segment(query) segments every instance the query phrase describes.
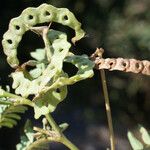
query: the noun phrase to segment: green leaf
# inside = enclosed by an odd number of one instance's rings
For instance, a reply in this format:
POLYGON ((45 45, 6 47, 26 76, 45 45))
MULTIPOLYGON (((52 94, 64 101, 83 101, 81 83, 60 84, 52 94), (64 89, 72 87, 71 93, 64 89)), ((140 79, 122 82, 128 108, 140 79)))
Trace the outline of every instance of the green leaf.
POLYGON ((12 102, 6 101, 5 101, 0 98, 0 105, 8 105, 12 104, 12 102))
POLYGON ((46 59, 45 57, 46 55, 45 54, 45 50, 43 49, 36 49, 36 51, 35 52, 31 52, 30 54, 32 57, 33 58, 37 60, 38 61, 42 61, 46 59))
POLYGON ((28 146, 34 142, 34 132, 32 128, 31 122, 28 120, 27 121, 24 128, 24 135, 22 135, 20 141, 21 139, 20 143, 17 144, 16 147, 17 150, 27 150, 28 146))
POLYGON ((141 126, 140 128, 140 132, 142 136, 142 138, 145 144, 150 145, 150 136, 148 132, 145 128, 141 126))
POLYGON ((127 135, 130 143, 133 149, 134 150, 143 150, 144 147, 140 141, 136 139, 134 135, 133 136, 132 132, 128 131, 127 135))
POLYGON ((35 79, 42 75, 42 74, 46 67, 44 63, 39 63, 41 64, 37 64, 35 69, 31 70, 29 73, 33 79, 35 79))
POLYGON ((67 123, 63 123, 58 126, 60 127, 62 132, 66 130, 68 128, 69 124, 67 123))
POLYGON ((3 126, 11 128, 15 126, 17 123, 17 121, 21 119, 20 115, 18 114, 23 113, 27 110, 27 107, 21 105, 15 106, 14 107, 12 103, 11 105, 0 105, 0 128, 3 126))
POLYGON ((6 117, 18 120, 22 119, 21 118, 20 116, 14 113, 15 114, 11 114, 7 113, 9 114, 5 114, 2 116, 6 117))

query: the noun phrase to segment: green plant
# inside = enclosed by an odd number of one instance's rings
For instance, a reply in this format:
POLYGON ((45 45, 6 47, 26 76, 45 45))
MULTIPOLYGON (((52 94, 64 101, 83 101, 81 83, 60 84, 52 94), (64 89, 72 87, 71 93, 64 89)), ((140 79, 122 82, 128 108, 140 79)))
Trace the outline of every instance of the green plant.
POLYGON ((65 99, 67 95, 67 86, 88 78, 93 77, 93 68, 100 70, 102 79, 103 90, 105 99, 105 103, 107 114, 109 130, 110 130, 110 136, 111 150, 115 150, 115 144, 109 99, 104 69, 113 70, 118 70, 126 72, 141 73, 148 75, 150 75, 150 62, 146 60, 142 61, 139 61, 135 59, 111 58, 102 59, 103 49, 97 49, 95 53, 92 54, 90 58, 86 55, 78 56, 69 51, 72 44, 67 41, 67 34, 63 32, 51 29, 51 23, 56 22, 69 27, 75 31, 75 37, 71 39, 73 44, 85 36, 85 32, 81 29, 81 24, 69 10, 65 8, 56 8, 53 6, 47 4, 43 4, 36 8, 31 7, 24 10, 19 17, 15 18, 10 21, 8 31, 4 34, 2 42, 4 52, 7 57, 7 61, 11 67, 15 69, 11 76, 13 80, 12 89, 15 89, 15 94, 1 88, 0 93, 1 100, 0 101, 0 127, 5 126, 12 128, 20 118, 19 113, 24 113, 28 105, 34 109, 34 116, 36 120, 43 116, 43 128, 35 127, 31 125, 30 121, 26 122, 24 129, 25 134, 21 138, 21 142, 16 146, 17 150, 34 149, 44 149, 48 148, 47 142, 48 143, 52 141, 59 142, 65 145, 70 149, 75 150, 79 149, 74 144, 69 141, 63 133, 69 124, 65 123, 57 125, 51 115, 51 114, 57 107, 57 105, 65 99), (17 49, 24 33, 29 30, 32 31, 41 36, 44 43, 44 49, 40 48, 31 53, 32 60, 20 64, 17 55, 17 49), (74 76, 70 77, 68 75, 63 69, 63 62, 74 64, 78 68, 78 72, 74 76), (42 26, 43 23, 49 23, 49 26, 42 26), (28 67, 33 67, 29 72, 28 67))
POLYGON ((79 149, 74 145, 64 136, 63 132, 66 128, 66 124, 58 126, 55 122, 50 114, 54 111, 59 103, 64 100, 67 95, 67 86, 75 83, 79 81, 93 76, 93 71, 94 63, 87 58, 89 57, 85 55, 79 56, 75 55, 69 51, 71 44, 67 41, 67 37, 66 33, 50 29, 50 25, 48 26, 40 26, 41 23, 47 22, 51 24, 52 22, 56 22, 74 29, 75 33, 75 37, 71 39, 73 43, 74 43, 84 37, 85 33, 81 28, 81 24, 77 20, 73 14, 67 9, 63 8, 56 8, 50 5, 43 4, 37 8, 28 8, 24 10, 20 16, 11 20, 10 22, 8 31, 4 34, 2 42, 3 46, 4 52, 7 56, 7 60, 11 67, 16 69, 15 72, 11 73, 13 80, 12 88, 15 89, 15 95, 0 88, 1 104, 1 111, 0 126, 13 127, 17 122, 15 121, 20 119, 19 114, 15 113, 23 113, 26 109, 25 105, 33 107, 35 115, 34 114, 35 119, 39 119, 42 116, 50 124, 43 122, 43 129, 41 129, 36 127, 32 128, 26 124, 25 131, 25 135, 21 139, 21 143, 17 145, 17 149, 31 149, 38 145, 42 143, 46 143, 50 141, 55 141, 60 142, 66 146, 71 149, 79 149), (33 60, 30 60, 20 65, 17 56, 17 49, 18 45, 21 40, 24 33, 29 30, 30 30, 36 33, 41 36, 44 42, 45 47, 42 49, 38 49, 31 53, 33 60), (73 64, 78 68, 78 72, 73 76, 69 77, 67 73, 63 71, 63 64, 64 62, 73 64), (29 71, 26 69, 30 66, 35 67, 29 71), (28 99, 32 95, 34 99, 28 99), (38 137, 34 138, 35 134, 38 137))

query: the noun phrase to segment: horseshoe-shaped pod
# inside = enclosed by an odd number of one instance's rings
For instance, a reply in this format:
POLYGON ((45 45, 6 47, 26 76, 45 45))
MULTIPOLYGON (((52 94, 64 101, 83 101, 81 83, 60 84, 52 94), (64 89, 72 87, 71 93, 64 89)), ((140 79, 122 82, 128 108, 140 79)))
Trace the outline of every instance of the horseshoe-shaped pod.
POLYGON ((19 65, 19 61, 17 57, 17 49, 18 45, 21 40, 24 33, 29 30, 34 26, 42 23, 49 22, 56 22, 69 27, 75 30, 75 37, 72 38, 72 42, 74 43, 84 37, 85 33, 81 28, 81 24, 76 18, 72 12, 65 8, 57 8, 51 5, 45 4, 43 4, 36 8, 32 7, 30 7, 28 8, 23 11, 20 16, 12 19, 9 24, 9 28, 7 32, 3 35, 2 45, 3 45, 4 52, 7 56, 7 60, 11 67, 15 68, 19 65))

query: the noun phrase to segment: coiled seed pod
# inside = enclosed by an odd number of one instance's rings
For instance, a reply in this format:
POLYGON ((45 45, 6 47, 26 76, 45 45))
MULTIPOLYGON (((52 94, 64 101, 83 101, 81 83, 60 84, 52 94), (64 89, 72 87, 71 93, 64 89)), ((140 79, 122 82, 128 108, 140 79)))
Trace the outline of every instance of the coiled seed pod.
POLYGON ((93 54, 92 54, 91 58, 94 62, 95 64, 95 68, 98 69, 107 69, 111 71, 116 70, 127 72, 137 73, 141 73, 146 75, 150 75, 150 61, 146 60, 142 60, 142 61, 134 59, 115 58, 105 58, 107 59, 102 58, 102 56, 103 50, 101 49, 97 49, 95 53, 93 54))
POLYGON ((26 9, 22 12, 21 16, 23 20, 25 25, 28 27, 29 26, 33 26, 37 24, 38 22, 39 24, 38 16, 38 12, 37 14, 38 10, 35 8, 30 7, 26 9))
POLYGON ((56 8, 51 5, 43 4, 39 6, 38 9, 39 11, 40 9, 39 17, 39 21, 40 23, 45 22, 50 22, 48 21, 55 19, 53 18, 57 18, 56 17, 57 12, 56 14, 56 8))
POLYGON ((11 19, 9 26, 10 31, 14 34, 21 36, 23 35, 26 30, 25 25, 23 21, 22 17, 19 17, 11 19))
POLYGON ((11 20, 9 24, 9 28, 7 32, 4 34, 2 42, 4 52, 7 56, 7 60, 11 67, 15 68, 19 65, 19 61, 17 57, 17 49, 18 45, 22 38, 23 34, 34 26, 42 23, 49 22, 56 22, 69 27, 75 30, 75 36, 76 37, 72 38, 72 42, 74 43, 84 37, 85 33, 81 28, 81 23, 75 18, 74 14, 67 9, 65 8, 57 8, 53 6, 47 4, 43 4, 36 8, 30 7, 24 10, 19 17, 17 17, 11 20))

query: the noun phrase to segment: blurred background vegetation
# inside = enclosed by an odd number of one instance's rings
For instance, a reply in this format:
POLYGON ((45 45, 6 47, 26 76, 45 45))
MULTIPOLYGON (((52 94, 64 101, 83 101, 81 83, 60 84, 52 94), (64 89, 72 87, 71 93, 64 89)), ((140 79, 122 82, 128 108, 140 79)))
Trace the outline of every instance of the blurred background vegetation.
MULTIPOLYGON (((85 0, 78 0, 74 1, 70 0, 20 0, 5 0, 0 6, 0 39, 2 40, 3 33, 7 31, 9 22, 11 18, 16 17, 27 7, 31 6, 36 7, 45 2, 53 5, 57 7, 65 7, 69 9, 77 16, 78 20, 82 22, 82 27, 87 33, 85 38, 72 47, 72 51, 78 55, 83 54, 91 55, 97 47, 103 47, 105 50, 104 57, 123 57, 141 59, 150 59, 150 0, 93 0, 89 1, 85 0)), ((69 93, 66 100, 58 106, 57 110, 53 113, 54 117, 58 123, 63 122, 68 122, 70 125, 65 134, 82 150, 105 150, 109 145, 109 140, 107 126, 107 122, 102 91, 100 76, 98 71, 95 71, 95 74, 93 78, 86 80, 69 87, 69 93)), ((140 124, 150 130, 150 77, 138 74, 126 73, 116 71, 110 72, 106 71, 108 88, 110 97, 114 128, 116 138, 117 150, 131 150, 130 145, 127 139, 127 130, 129 129, 134 130, 139 122, 140 124)), ((15 150, 15 145, 19 140, 19 134, 21 133, 22 127, 27 117, 33 120, 32 114, 34 113, 30 109, 22 118, 21 122, 13 129, 8 129, 4 128, 0 130, 0 150, 15 150)), ((29 52, 39 47, 43 47, 42 40, 33 33, 27 32, 24 36, 19 48, 19 52, 18 57, 23 61, 29 60, 29 52)), ((8 76, 12 70, 7 64, 5 55, 3 53, 1 44, 0 46, 0 84, 4 86, 6 84, 11 85, 12 81, 8 76)), ((60 25, 53 23, 51 28, 62 30, 68 33, 69 37, 73 36, 73 31, 60 25)), ((66 148, 58 144, 52 144, 52 149, 60 149, 65 150, 66 148)), ((66 66, 63 68, 72 75, 72 66, 66 66)), ((34 121, 35 125, 40 125, 38 121, 34 121)))

